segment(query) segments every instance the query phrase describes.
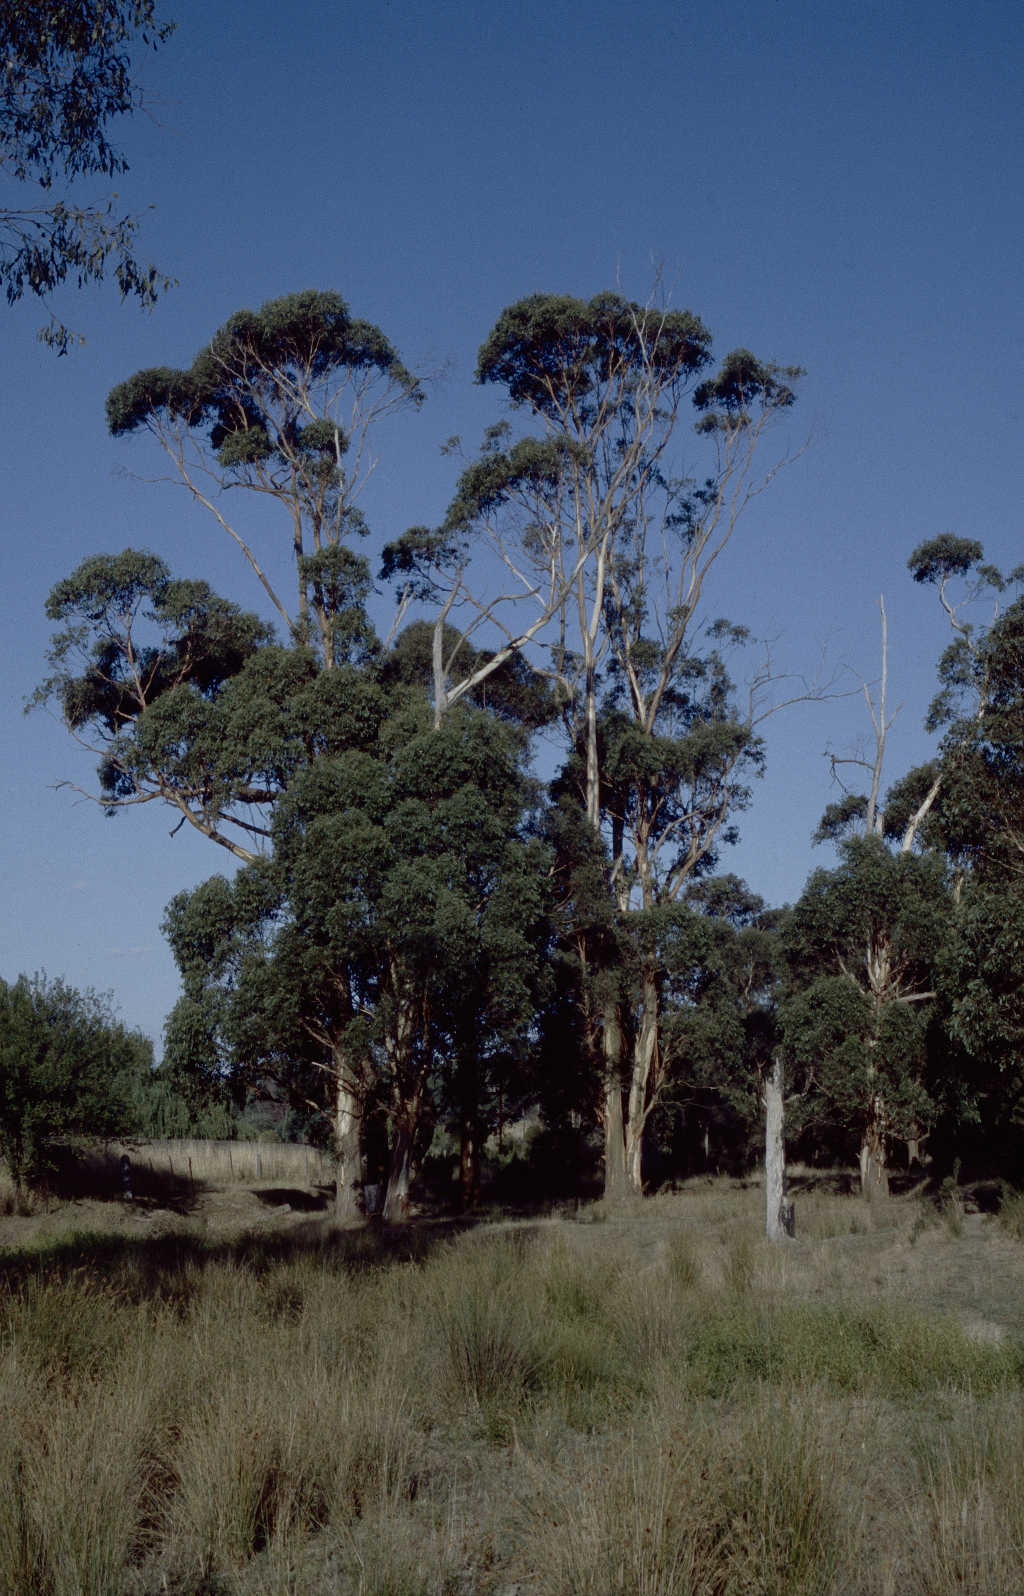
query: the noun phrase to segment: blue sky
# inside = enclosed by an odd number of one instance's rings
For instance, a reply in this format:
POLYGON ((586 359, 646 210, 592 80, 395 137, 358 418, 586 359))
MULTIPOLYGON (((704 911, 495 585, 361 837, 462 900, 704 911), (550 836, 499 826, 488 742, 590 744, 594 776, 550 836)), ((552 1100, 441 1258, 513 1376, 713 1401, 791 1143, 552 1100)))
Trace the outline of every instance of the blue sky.
MULTIPOLYGON (((716 575, 710 609, 778 638, 777 653, 792 670, 812 670, 821 646, 870 677, 878 666, 877 596, 889 610, 891 697, 905 701, 890 744, 889 779, 930 752, 921 724, 944 635, 934 598, 910 583, 905 562, 914 544, 944 529, 982 539, 989 559, 1009 567, 1024 559, 1018 372, 1024 351, 1022 284, 1022 25, 1019 5, 666 0, 510 0, 223 4, 166 0, 179 31, 144 74, 158 110, 121 129, 132 171, 118 186, 128 206, 150 205, 141 246, 181 284, 146 318, 105 289, 63 297, 59 309, 89 343, 61 361, 35 343, 39 306, 0 307, 3 729, 1 974, 40 970, 112 992, 124 1018, 157 1038, 178 986, 159 923, 170 896, 224 867, 222 854, 151 805, 109 821, 56 783, 89 784, 92 763, 44 713, 23 718, 22 702, 45 672, 45 593, 88 553, 144 545, 253 608, 260 593, 222 536, 175 490, 125 475, 156 470, 143 446, 106 437, 102 405, 109 387, 143 365, 185 365, 232 311, 302 287, 332 287, 388 333, 409 360, 449 366, 424 409, 380 436, 381 463, 368 504, 374 551, 408 525, 441 517, 458 467, 437 448, 454 431, 471 447, 500 412, 500 395, 471 384, 476 350, 505 304, 537 289, 586 295, 616 283, 643 300, 660 260, 675 297, 710 326, 719 356, 735 345, 809 368, 798 418, 813 446, 749 512, 716 575)), ((830 793, 824 745, 847 746, 865 726, 852 699, 789 711, 768 726, 768 769, 726 861, 772 902, 794 899, 813 865, 829 861, 808 839, 830 793)), ((268 560, 279 542, 269 521, 256 527, 268 560)))

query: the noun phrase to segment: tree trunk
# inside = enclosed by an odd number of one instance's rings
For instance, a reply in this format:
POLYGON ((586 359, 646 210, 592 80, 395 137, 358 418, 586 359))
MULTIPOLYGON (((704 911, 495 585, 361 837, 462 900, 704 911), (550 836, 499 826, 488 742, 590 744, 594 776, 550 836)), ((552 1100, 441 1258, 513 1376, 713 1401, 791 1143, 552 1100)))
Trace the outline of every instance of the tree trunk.
POLYGON ((860 1150, 861 1191, 865 1200, 889 1198, 889 1179, 886 1164, 885 1138, 876 1125, 871 1125, 865 1133, 860 1150))
POLYGON ((383 1212, 384 1220, 389 1223, 408 1221, 412 1162, 418 1116, 407 1112, 394 1120, 388 1183, 383 1212))
POLYGON ((604 1195, 607 1200, 622 1201, 628 1194, 622 1111, 622 1087, 620 1071, 621 1034, 617 1009, 610 1005, 605 1014, 604 1033, 605 1074, 604 1103, 605 1163, 604 1195))
POLYGON ((860 1164, 862 1196, 867 1200, 889 1197, 889 1182, 886 1164, 886 1116, 884 1098, 876 1095, 871 1104, 871 1113, 863 1134, 860 1152, 860 1164))
POLYGON ((924 1167, 924 1158, 922 1152, 922 1142, 926 1140, 927 1136, 922 1137, 916 1123, 911 1123, 910 1132, 906 1139, 908 1171, 917 1163, 920 1167, 924 1167))
POLYGON ((787 1195, 785 1141, 784 1136, 784 1076, 781 1055, 776 1055, 773 1060, 771 1074, 765 1080, 766 1133, 765 1150, 766 1195, 767 1201, 766 1234, 769 1241, 777 1242, 794 1235, 795 1226, 793 1206, 787 1195))
POLYGON ((478 1116, 479 1094, 478 1063, 474 1047, 470 1043, 463 1045, 458 1077, 460 1112, 460 1156, 459 1207, 461 1212, 467 1212, 476 1206, 480 1196, 481 1180, 481 1154, 478 1116))
POLYGON ((475 1207, 479 1199, 481 1183, 478 1127, 475 1113, 464 1110, 461 1123, 460 1168, 460 1186, 459 1201, 460 1211, 467 1212, 475 1207))
POLYGON ((334 1132, 337 1163, 336 1174, 335 1216, 338 1221, 350 1221, 359 1215, 359 1203, 356 1189, 362 1177, 360 1147, 361 1113, 358 1099, 346 1077, 344 1066, 339 1060, 334 1132))
POLYGON ((448 607, 446 605, 435 621, 432 640, 432 664, 434 687, 435 730, 440 728, 447 710, 447 701, 444 665, 444 622, 448 607))
POLYGON ((406 1221, 409 1216, 410 1184, 427 1076, 427 1065, 421 1060, 418 1069, 414 1063, 414 1049, 418 1033, 425 1060, 430 1058, 428 1028, 403 986, 402 972, 396 968, 391 972, 398 1001, 393 1033, 384 1038, 393 1080, 391 1110, 392 1130, 388 1182, 383 1211, 385 1222, 406 1221))
POLYGON ((634 1046, 626 1130, 626 1160, 630 1194, 639 1198, 643 1192, 643 1145, 647 1103, 653 1067, 657 1056, 658 1038, 658 995, 657 982, 652 972, 646 970, 643 977, 643 1010, 640 1027, 634 1046))
POLYGON ((464 1103, 461 1120, 460 1179, 459 1204, 461 1212, 468 1212, 476 1206, 480 1197, 481 1181, 479 1134, 475 1100, 472 1105, 464 1103))

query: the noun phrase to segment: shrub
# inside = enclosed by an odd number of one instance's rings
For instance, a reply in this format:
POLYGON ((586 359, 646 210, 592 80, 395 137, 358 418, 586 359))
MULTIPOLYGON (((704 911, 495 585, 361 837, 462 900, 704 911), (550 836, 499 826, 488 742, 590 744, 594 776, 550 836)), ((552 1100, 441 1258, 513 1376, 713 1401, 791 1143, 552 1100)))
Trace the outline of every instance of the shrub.
POLYGON ((61 982, 22 976, 12 985, 0 980, 0 1154, 18 1183, 34 1168, 45 1167, 55 1142, 74 1137, 108 1137, 129 1134, 136 1128, 131 1081, 151 1065, 151 1044, 138 1033, 129 1033, 114 1017, 108 1003, 91 991, 81 993, 61 982))

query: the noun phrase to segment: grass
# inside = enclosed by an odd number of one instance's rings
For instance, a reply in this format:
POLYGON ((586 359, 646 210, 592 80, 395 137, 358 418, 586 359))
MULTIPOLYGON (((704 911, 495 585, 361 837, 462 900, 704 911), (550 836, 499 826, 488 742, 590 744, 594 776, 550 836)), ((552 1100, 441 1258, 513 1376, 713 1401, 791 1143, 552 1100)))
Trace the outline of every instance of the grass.
POLYGON ((166 1172, 175 1179, 217 1186, 261 1180, 289 1184, 331 1181, 334 1177, 334 1166, 329 1156, 314 1148, 298 1144, 248 1141, 223 1142, 184 1140, 147 1141, 124 1149, 130 1156, 135 1177, 145 1183, 148 1174, 162 1175, 166 1172))
POLYGON ((181 1207, 203 1192, 257 1184, 326 1190, 335 1180, 335 1166, 329 1155, 315 1148, 297 1144, 253 1141, 221 1142, 192 1139, 168 1139, 57 1148, 53 1167, 31 1187, 16 1184, 0 1160, 0 1219, 11 1216, 26 1217, 41 1214, 74 1200, 118 1198, 122 1192, 121 1156, 129 1157, 131 1190, 135 1199, 181 1207))
POLYGON ((1024 1252, 1012 1197, 999 1224, 983 1220, 960 1195, 956 1226, 937 1209, 925 1227, 918 1195, 865 1209, 857 1199, 820 1192, 798 1198, 798 1242, 771 1249, 761 1238, 763 1193, 721 1181, 615 1210, 581 1208, 538 1221, 349 1232, 306 1220, 286 1232, 210 1237, 195 1218, 155 1235, 64 1235, 0 1256, 0 1584, 13 1596, 510 1596, 819 1596, 1024 1591, 1024 1356, 1017 1330, 1024 1305, 1024 1252))

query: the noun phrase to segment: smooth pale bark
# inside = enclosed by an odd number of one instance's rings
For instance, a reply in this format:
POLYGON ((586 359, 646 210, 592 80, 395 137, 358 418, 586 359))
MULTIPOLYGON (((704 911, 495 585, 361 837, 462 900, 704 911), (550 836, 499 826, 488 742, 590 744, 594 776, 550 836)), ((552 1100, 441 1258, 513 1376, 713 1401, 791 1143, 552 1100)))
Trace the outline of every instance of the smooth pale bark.
POLYGON ((605 1077, 604 1107, 605 1161, 604 1195, 608 1200, 619 1201, 628 1197, 629 1188, 626 1170, 626 1155, 622 1111, 622 1087, 619 1067, 621 1038, 617 1011, 612 1007, 605 1014, 604 1035, 605 1077))
POLYGON ((777 1242, 793 1236, 795 1227, 793 1206, 786 1193, 786 1162, 784 1128, 784 1079, 782 1059, 777 1055, 773 1061, 771 1074, 765 1080, 766 1133, 765 1150, 766 1196, 767 1202, 766 1225, 767 1240, 777 1242))
POLYGON ((410 1187, 413 1154, 418 1115, 405 1114, 394 1122, 388 1183, 383 1212, 384 1220, 389 1223, 404 1222, 409 1218, 410 1187))
POLYGON ((889 1198, 889 1179, 886 1161, 885 1138, 876 1123, 869 1126, 864 1136, 860 1151, 861 1191, 865 1200, 889 1198))
POLYGON ((594 687, 596 676, 595 669, 591 666, 587 670, 586 687, 586 757, 587 803, 588 817, 596 833, 600 836, 600 773, 597 738, 597 724, 596 697, 594 687))
POLYGON ((360 1211, 357 1189, 362 1177, 360 1145, 361 1114, 359 1101, 346 1077, 343 1064, 339 1060, 335 1113, 334 1137, 337 1162, 336 1175, 335 1216, 340 1221, 348 1221, 357 1217, 360 1211))
POLYGON ((643 1011, 633 1053, 626 1132, 626 1160, 630 1194, 638 1197, 643 1195, 643 1144, 652 1071, 657 1054, 658 1034, 658 997, 657 982, 652 972, 646 971, 643 980, 643 1011))
POLYGON ((448 673, 444 656, 444 629, 458 590, 454 588, 435 619, 432 640, 432 664, 434 688, 434 722, 435 730, 440 728, 449 709, 448 684, 448 673))

